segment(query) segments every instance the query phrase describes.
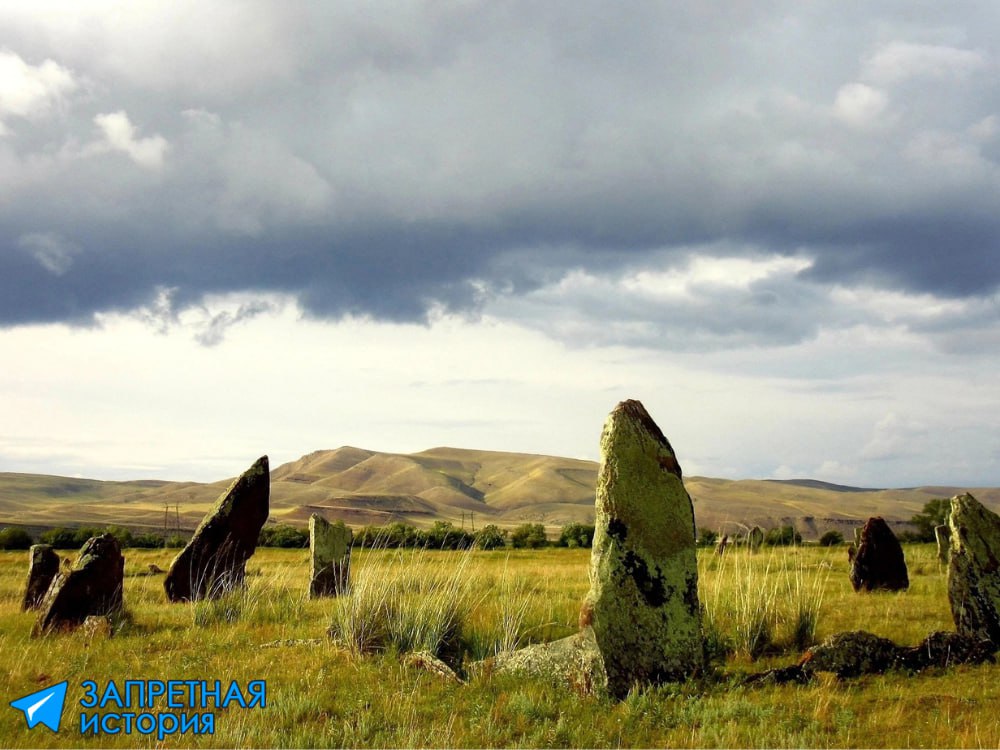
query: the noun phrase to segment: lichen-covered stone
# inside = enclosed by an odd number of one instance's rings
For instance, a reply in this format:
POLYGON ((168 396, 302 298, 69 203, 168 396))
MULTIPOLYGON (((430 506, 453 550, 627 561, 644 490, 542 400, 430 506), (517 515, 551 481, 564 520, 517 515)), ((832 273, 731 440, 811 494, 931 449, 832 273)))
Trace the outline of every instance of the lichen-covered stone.
MULTIPOLYGON (((487 660, 495 674, 516 674, 549 680, 560 685, 568 686, 585 694, 605 692, 607 686, 604 662, 592 628, 584 627, 579 633, 553 642, 536 644, 511 652, 502 652, 491 660, 487 660)), ((472 673, 483 671, 483 662, 473 665, 472 673)))
POLYGON ((747 543, 749 548, 753 551, 759 550, 763 544, 765 535, 762 529, 758 526, 754 526, 747 534, 747 543))
POLYGON ((796 665, 769 670, 749 677, 744 684, 806 682, 819 672, 831 672, 842 678, 854 677, 866 674, 878 674, 894 669, 918 672, 931 668, 942 668, 962 664, 978 664, 995 661, 994 653, 997 648, 987 639, 979 639, 952 632, 937 631, 930 634, 919 644, 913 647, 899 646, 892 641, 865 631, 851 631, 837 634, 807 651, 796 665))
POLYGON ((902 548, 889 526, 880 516, 868 519, 861 531, 859 544, 851 566, 850 579, 855 591, 880 589, 896 591, 908 589, 909 584, 908 575, 902 548))
POLYGON ((54 578, 59 571, 60 559, 49 544, 36 544, 31 547, 29 553, 29 567, 24 596, 22 602, 22 611, 28 611, 36 608, 40 605, 54 578))
POLYGON ((681 470, 671 445, 640 402, 631 400, 620 403, 607 418, 601 438, 602 460, 597 484, 595 532, 590 569, 591 586, 581 613, 581 625, 591 627, 604 664, 608 689, 613 696, 623 697, 633 685, 681 680, 704 668, 704 656, 699 606, 693 506, 683 484, 681 470))
POLYGON ((988 510, 970 494, 962 494, 951 499, 950 531, 951 545, 948 573, 948 596, 957 632, 971 637, 988 639, 1000 647, 1000 516, 988 510))
POLYGON ((104 534, 88 540, 81 549, 79 556, 69 571, 57 573, 39 607, 39 615, 31 635, 38 636, 52 631, 75 629, 91 616, 115 617, 123 608, 123 583, 124 561, 118 542, 109 534, 104 534))
POLYGON ((232 483, 206 515, 188 544, 173 561, 164 581, 165 590, 169 600, 176 602, 218 597, 244 585, 246 561, 254 554, 259 534, 269 514, 269 495, 270 483, 268 458, 264 455, 232 483))
POLYGON ((832 672, 841 677, 851 677, 863 674, 882 673, 895 665, 899 649, 894 642, 865 631, 852 631, 834 635, 823 643, 808 650, 799 664, 808 672, 832 672))
POLYGON ((991 641, 968 636, 953 632, 935 631, 927 636, 919 645, 911 648, 901 648, 897 659, 899 667, 913 671, 918 671, 931 667, 944 668, 960 664, 977 664, 993 662, 996 648, 991 641))
POLYGON ((946 565, 949 559, 950 537, 949 527, 946 525, 937 525, 934 530, 937 547, 937 556, 940 563, 946 565))
POLYGON ((331 524, 318 514, 312 514, 309 521, 311 570, 310 589, 310 598, 336 596, 346 592, 349 586, 351 545, 353 536, 352 531, 341 521, 331 524))

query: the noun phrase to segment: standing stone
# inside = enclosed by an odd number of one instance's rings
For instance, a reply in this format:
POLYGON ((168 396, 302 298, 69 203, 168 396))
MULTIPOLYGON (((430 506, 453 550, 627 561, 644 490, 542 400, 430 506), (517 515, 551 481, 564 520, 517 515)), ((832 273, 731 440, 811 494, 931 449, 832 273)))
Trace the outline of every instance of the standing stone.
POLYGON ((349 583, 351 546, 353 535, 351 530, 341 521, 331 524, 318 514, 312 514, 309 521, 311 570, 310 597, 337 596, 347 591, 349 583))
POLYGON ((851 542, 847 548, 847 552, 848 560, 849 564, 853 564, 857 554, 857 548, 855 542, 851 542))
POLYGON ((635 683, 645 684, 684 679, 703 668, 704 658, 697 584, 696 538, 692 502, 682 482, 682 473, 669 442, 639 401, 629 400, 618 404, 608 417, 601 438, 602 457, 596 492, 596 525, 590 569, 591 588, 581 611, 581 625, 591 627, 603 662, 609 693, 622 698, 635 683))
POLYGON ((976 638, 987 639, 1000 648, 1000 517, 987 509, 968 493, 951 498, 951 515, 949 520, 951 549, 948 573, 948 596, 956 629, 960 634, 976 638))
POLYGON ((729 539, 728 535, 724 535, 719 541, 716 548, 716 554, 720 556, 724 554, 729 543, 729 539))
POLYGON ((909 584, 907 570, 902 549, 897 539, 888 525, 881 517, 873 517, 867 521, 861 531, 860 539, 850 572, 850 580, 855 591, 882 589, 897 591, 907 589, 909 584))
POLYGON ((939 563, 947 565, 949 560, 950 534, 949 525, 937 525, 934 530, 937 547, 937 555, 939 563))
POLYGON ((762 529, 758 526, 754 526, 748 533, 747 538, 748 547, 753 551, 759 550, 763 544, 765 535, 762 529))
POLYGON ((83 546, 76 561, 68 572, 58 572, 39 606, 39 615, 32 632, 33 637, 57 630, 75 629, 91 616, 110 618, 123 610, 123 581, 124 559, 117 541, 111 534, 104 534, 88 540, 83 546))
POLYGON ((858 526, 853 528, 854 538, 854 543, 856 548, 860 547, 861 543, 862 535, 862 527, 858 526))
POLYGON ((49 544, 36 544, 31 547, 28 574, 25 592, 22 603, 22 611, 32 610, 38 607, 49 588, 53 579, 59 570, 60 559, 49 544))
POLYGON ((173 561, 163 583, 168 599, 173 602, 217 598, 244 585, 245 563, 254 554, 260 531, 269 514, 269 466, 267 456, 263 456, 231 484, 204 518, 187 545, 173 561))

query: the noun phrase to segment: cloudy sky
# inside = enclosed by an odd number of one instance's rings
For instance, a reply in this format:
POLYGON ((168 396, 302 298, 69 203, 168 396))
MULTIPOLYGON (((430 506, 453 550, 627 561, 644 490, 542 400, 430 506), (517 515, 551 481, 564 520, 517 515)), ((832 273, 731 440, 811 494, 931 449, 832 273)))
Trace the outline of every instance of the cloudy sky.
POLYGON ((623 397, 641 399, 672 441, 686 473, 734 478, 809 477, 863 486, 1000 485, 1000 6, 993 2, 645 3, 397 0, 365 3, 189 2, 0 2, 0 469, 109 478, 219 479, 237 473, 263 452, 276 464, 342 444, 399 452, 446 445, 596 458, 603 417, 623 397))

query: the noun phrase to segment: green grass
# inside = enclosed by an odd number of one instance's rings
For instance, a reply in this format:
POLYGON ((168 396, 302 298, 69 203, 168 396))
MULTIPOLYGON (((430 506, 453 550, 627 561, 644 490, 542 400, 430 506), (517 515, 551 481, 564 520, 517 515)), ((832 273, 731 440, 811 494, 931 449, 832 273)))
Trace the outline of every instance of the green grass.
POLYGON ((543 681, 482 673, 461 686, 400 662, 398 651, 438 644, 436 626, 455 613, 466 660, 526 642, 557 638, 575 632, 579 605, 587 589, 588 550, 546 550, 503 552, 356 551, 353 558, 355 587, 383 585, 383 596, 396 603, 395 632, 382 649, 353 651, 326 638, 326 631, 358 591, 341 601, 307 599, 308 554, 300 550, 262 550, 249 562, 248 589, 218 603, 166 604, 160 576, 144 575, 150 561, 167 568, 172 552, 127 550, 125 596, 132 619, 113 639, 89 641, 81 632, 33 641, 29 635, 34 616, 18 611, 27 553, 0 553, 0 680, 3 703, 62 679, 70 681, 63 731, 57 736, 43 727, 27 732, 20 712, 0 706, 0 745, 7 747, 110 746, 156 746, 155 735, 82 737, 72 727, 83 680, 170 679, 268 680, 268 708, 220 710, 215 735, 167 739, 165 746, 241 747, 424 746, 608 747, 613 746, 786 747, 997 746, 1000 742, 1000 666, 963 667, 913 676, 890 674, 842 682, 824 677, 807 686, 738 687, 742 674, 794 661, 802 609, 812 613, 816 639, 844 630, 865 629, 913 645, 933 629, 952 629, 944 582, 932 546, 906 547, 912 588, 904 594, 856 594, 850 589, 844 548, 785 549, 751 555, 740 549, 721 557, 700 551, 701 597, 723 638, 734 642, 741 611, 754 612, 740 592, 748 586, 768 603, 763 609, 771 625, 771 647, 756 656, 734 646, 721 662, 718 678, 634 691, 621 703, 576 693, 543 681), (306 641, 298 645, 261 647, 277 640, 306 641))

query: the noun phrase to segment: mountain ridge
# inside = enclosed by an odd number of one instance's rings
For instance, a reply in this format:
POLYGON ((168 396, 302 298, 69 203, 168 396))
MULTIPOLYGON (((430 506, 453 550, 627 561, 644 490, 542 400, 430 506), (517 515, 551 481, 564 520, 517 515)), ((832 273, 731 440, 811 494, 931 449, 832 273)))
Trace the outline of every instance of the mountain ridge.
MULTIPOLYGON (((527 453, 489 451, 441 446, 409 454, 376 451, 347 445, 332 449, 316 450, 271 471, 271 522, 304 525, 313 512, 355 526, 401 522, 424 527, 439 519, 478 528, 490 522, 508 528, 527 522, 542 523, 552 530, 571 522, 592 522, 598 462, 527 453)), ((831 529, 848 530, 873 515, 881 515, 899 528, 933 497, 946 497, 968 489, 990 508, 1000 507, 1000 489, 938 486, 897 489, 860 488, 808 479, 777 480, 731 479, 690 476, 684 480, 694 502, 697 526, 736 534, 754 525, 766 527, 791 523, 809 538, 831 529)), ((119 482, 16 473, 0 473, 0 524, 30 526, 114 524, 150 530, 192 529, 231 480, 206 483, 142 480, 119 482)))

